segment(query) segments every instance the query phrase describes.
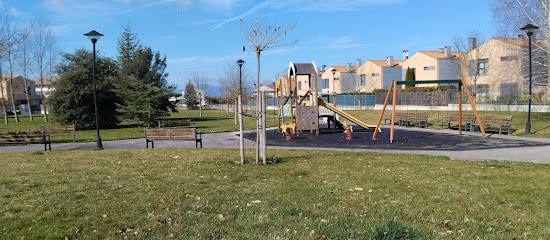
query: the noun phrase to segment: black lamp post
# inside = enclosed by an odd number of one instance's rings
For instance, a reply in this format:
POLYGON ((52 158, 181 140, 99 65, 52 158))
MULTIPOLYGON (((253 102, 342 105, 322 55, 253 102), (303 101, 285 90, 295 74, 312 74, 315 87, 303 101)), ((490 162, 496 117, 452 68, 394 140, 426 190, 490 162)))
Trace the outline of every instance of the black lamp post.
POLYGON ((526 135, 531 133, 531 124, 530 120, 531 112, 532 87, 532 37, 533 33, 540 27, 530 24, 529 24, 522 28, 521 29, 528 35, 529 41, 529 85, 528 106, 528 117, 525 131, 526 135))
POLYGON ((242 67, 244 64, 246 62, 241 59, 240 59, 236 62, 239 66, 239 95, 242 95, 242 67))
POLYGON ((103 149, 101 140, 100 135, 97 105, 96 87, 95 74, 96 56, 95 45, 98 39, 103 35, 94 30, 93 30, 88 33, 84 34, 86 36, 90 39, 93 44, 93 67, 92 71, 93 89, 94 102, 95 118, 97 134, 97 149, 103 149))

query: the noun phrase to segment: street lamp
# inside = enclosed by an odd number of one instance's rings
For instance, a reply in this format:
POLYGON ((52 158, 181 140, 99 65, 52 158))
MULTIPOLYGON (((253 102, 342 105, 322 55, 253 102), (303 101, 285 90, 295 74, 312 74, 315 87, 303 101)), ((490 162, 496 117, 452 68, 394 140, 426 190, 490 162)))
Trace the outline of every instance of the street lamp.
POLYGON ((524 27, 519 29, 524 31, 528 36, 529 40, 529 82, 528 109, 528 117, 525 131, 526 135, 531 133, 531 124, 530 120, 531 112, 532 87, 532 37, 533 33, 540 27, 530 24, 529 24, 524 27))
POLYGON ((246 62, 241 59, 240 59, 236 62, 239 66, 239 95, 242 95, 242 67, 244 64, 246 62))
POLYGON ((242 111, 242 66, 243 66, 245 62, 241 59, 240 59, 236 62, 239 66, 239 90, 238 101, 239 121, 240 142, 240 158, 241 164, 244 164, 244 138, 243 134, 244 130, 242 111))
POLYGON ((93 44, 93 67, 92 71, 93 89, 94 102, 95 118, 97 134, 97 149, 103 149, 101 140, 100 136, 99 123, 98 116, 97 103, 95 74, 96 56, 95 45, 98 39, 103 35, 94 30, 93 30, 88 33, 84 34, 86 36, 90 39, 93 44))

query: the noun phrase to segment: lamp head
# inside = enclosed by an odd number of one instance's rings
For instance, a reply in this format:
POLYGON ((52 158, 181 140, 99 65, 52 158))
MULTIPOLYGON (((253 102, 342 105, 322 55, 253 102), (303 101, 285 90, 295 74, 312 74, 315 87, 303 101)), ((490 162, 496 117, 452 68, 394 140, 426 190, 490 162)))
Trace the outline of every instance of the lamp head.
POLYGON ((105 36, 102 34, 101 34, 98 32, 94 30, 93 30, 88 33, 84 34, 86 36, 94 43, 97 42, 97 41, 101 36, 105 36))
POLYGON ((529 36, 533 35, 534 32, 536 32, 536 30, 540 27, 530 24, 526 25, 525 27, 519 29, 522 30, 529 36))
POLYGON ((239 59, 236 63, 240 66, 238 67, 242 67, 244 64, 246 62, 241 59, 239 59))

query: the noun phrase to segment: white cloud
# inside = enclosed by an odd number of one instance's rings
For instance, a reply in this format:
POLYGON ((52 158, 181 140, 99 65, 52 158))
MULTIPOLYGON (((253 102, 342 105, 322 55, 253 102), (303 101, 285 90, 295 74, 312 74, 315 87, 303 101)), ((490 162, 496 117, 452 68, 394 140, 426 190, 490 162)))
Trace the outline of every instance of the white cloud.
POLYGON ((342 36, 344 37, 340 37, 333 39, 325 39, 323 40, 326 44, 328 48, 337 49, 344 49, 355 48, 361 46, 361 44, 357 43, 357 39, 353 38, 349 36, 342 36))

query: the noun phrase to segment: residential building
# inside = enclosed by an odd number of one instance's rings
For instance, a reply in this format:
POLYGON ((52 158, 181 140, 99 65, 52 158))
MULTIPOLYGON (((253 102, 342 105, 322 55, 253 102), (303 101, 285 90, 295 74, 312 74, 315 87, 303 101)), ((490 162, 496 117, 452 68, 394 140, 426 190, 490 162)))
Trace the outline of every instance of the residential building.
MULTIPOLYGON (((268 98, 272 98, 275 97, 275 86, 273 85, 260 85, 259 90, 261 92, 266 92, 266 94, 268 98)), ((256 84, 254 84, 253 93, 252 97, 256 97, 257 95, 257 91, 256 84)))
MULTIPOLYGON (((528 38, 508 38, 494 37, 479 46, 475 46, 475 39, 470 39, 470 51, 462 57, 463 61, 463 67, 462 74, 470 87, 472 92, 474 92, 478 100, 486 98, 496 99, 500 97, 516 97, 528 91, 529 75, 528 42, 528 38)), ((549 86, 548 77, 548 53, 540 47, 546 47, 546 42, 541 40, 536 40, 533 45, 533 52, 532 56, 533 68, 533 89, 534 93, 544 90, 549 86)))
POLYGON ((4 101, 0 101, 0 106, 4 102, 6 103, 6 112, 14 112, 12 111, 17 110, 26 115, 29 111, 29 105, 25 93, 25 81, 27 86, 27 90, 30 94, 29 98, 30 100, 30 108, 33 113, 40 113, 41 97, 38 95, 36 93, 34 81, 28 79, 21 76, 2 76, 0 79, 1 88, 0 95, 0 99, 3 99, 4 101), (14 93, 16 109, 13 109, 12 103, 11 88, 11 84, 13 87, 13 93, 14 93))
POLYGON ((39 78, 34 81, 36 92, 37 95, 43 95, 47 98, 51 92, 51 91, 55 90, 52 87, 52 83, 58 80, 60 78, 58 77, 44 77, 41 81, 40 78, 39 78))
POLYGON ((393 56, 389 56, 386 60, 369 60, 357 68, 356 72, 358 79, 356 86, 356 92, 366 93, 370 93, 377 89, 388 89, 392 81, 396 80, 400 81, 402 78, 402 70, 401 65, 402 61, 393 59, 393 56))
POLYGON ((351 63, 348 63, 347 66, 332 66, 322 72, 320 81, 318 82, 319 88, 318 92, 342 94, 343 93, 350 93, 355 92, 357 79, 356 71, 357 67, 352 65, 351 63))
MULTIPOLYGON (((403 60, 401 64, 402 70, 402 76, 401 80, 405 80, 406 71, 409 68, 413 69, 416 81, 431 80, 447 80, 460 79, 461 64, 460 53, 456 52, 452 52, 450 45, 436 51, 419 51, 409 58, 403 60)), ((436 86, 439 84, 424 84, 420 87, 436 86)))

